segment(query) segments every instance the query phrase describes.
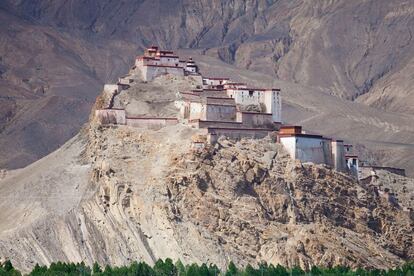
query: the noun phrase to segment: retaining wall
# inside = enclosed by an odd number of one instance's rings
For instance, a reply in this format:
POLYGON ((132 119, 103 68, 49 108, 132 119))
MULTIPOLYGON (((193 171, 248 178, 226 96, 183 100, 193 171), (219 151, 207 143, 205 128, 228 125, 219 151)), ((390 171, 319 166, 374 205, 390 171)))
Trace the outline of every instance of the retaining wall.
POLYGON ((125 125, 126 123, 126 114, 124 109, 100 109, 102 110, 97 110, 95 111, 95 115, 98 120, 99 123, 104 125, 109 124, 116 124, 125 125))
POLYGON ((178 123, 178 119, 176 118, 158 118, 138 117, 127 117, 126 120, 126 125, 133 127, 144 128, 156 130, 160 129, 166 126, 173 125, 174 125, 178 123))

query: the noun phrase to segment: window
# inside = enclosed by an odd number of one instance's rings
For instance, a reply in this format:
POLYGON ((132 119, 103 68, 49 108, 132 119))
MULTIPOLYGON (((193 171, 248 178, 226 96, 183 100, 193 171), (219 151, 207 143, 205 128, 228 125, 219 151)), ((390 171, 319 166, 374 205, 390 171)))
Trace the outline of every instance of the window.
POLYGON ((357 160, 356 159, 352 159, 352 163, 354 167, 355 166, 357 165, 357 160))
POLYGON ((249 90, 249 96, 252 97, 254 92, 253 90, 249 90))

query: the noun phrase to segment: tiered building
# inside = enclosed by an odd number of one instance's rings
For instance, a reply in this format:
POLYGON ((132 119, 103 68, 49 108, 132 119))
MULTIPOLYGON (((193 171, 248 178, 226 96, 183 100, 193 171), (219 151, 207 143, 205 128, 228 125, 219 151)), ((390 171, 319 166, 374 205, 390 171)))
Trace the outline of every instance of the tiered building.
POLYGON ((180 60, 178 56, 172 51, 163 50, 159 50, 157 46, 152 46, 144 51, 144 55, 140 56, 136 58, 135 67, 139 68, 142 75, 143 80, 150 81, 156 77, 165 74, 171 74, 181 76, 191 74, 198 75, 198 67, 197 67, 191 57, 188 61, 180 60))
MULTIPOLYGON (((178 111, 176 118, 131 117, 123 110, 115 109, 109 104, 108 108, 96 111, 96 115, 102 124, 123 124, 135 127, 142 127, 155 129, 170 125, 181 123, 200 129, 200 133, 194 141, 194 149, 202 149, 204 143, 215 143, 220 136, 225 136, 232 139, 249 138, 264 138, 270 134, 282 144, 293 159, 320 164, 326 164, 341 172, 350 172, 358 178, 358 157, 352 153, 350 145, 344 145, 343 141, 304 132, 300 126, 282 125, 282 108, 281 91, 277 88, 253 88, 244 83, 234 82, 228 78, 208 77, 202 76, 194 60, 190 58, 188 61, 182 60, 172 51, 159 50, 157 46, 152 46, 136 59, 134 71, 139 73, 144 81, 150 81, 159 76, 167 74, 185 77, 190 76, 199 83, 193 91, 180 91, 175 102, 178 111)), ((117 85, 106 85, 105 89, 112 90, 113 97, 122 90, 128 88, 132 79, 128 78, 121 78, 117 85)))

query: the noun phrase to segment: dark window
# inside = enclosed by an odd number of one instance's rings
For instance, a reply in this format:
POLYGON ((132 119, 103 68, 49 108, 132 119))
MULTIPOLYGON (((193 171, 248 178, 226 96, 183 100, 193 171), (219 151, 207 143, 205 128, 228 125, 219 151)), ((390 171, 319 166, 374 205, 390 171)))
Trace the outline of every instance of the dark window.
POLYGON ((355 159, 353 159, 352 162, 355 167, 357 164, 357 160, 355 159))
POLYGON ((253 90, 249 90, 249 95, 250 97, 253 96, 254 91, 253 90))

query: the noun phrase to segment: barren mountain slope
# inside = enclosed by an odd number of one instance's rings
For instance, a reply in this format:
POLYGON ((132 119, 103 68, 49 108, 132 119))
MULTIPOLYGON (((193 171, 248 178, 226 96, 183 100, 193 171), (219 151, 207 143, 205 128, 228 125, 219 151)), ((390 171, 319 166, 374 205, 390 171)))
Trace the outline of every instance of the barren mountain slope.
POLYGON ((248 1, 216 0, 189 1, 185 0, 163 1, 130 1, 122 2, 110 0, 98 1, 44 1, 22 0, 20 1, 7 1, 2 5, 7 9, 26 18, 34 19, 42 24, 51 26, 86 37, 92 36, 103 39, 118 39, 135 43, 141 46, 150 43, 156 43, 161 46, 175 48, 203 48, 212 49, 208 52, 241 67, 267 73, 272 73, 280 79, 300 83, 304 85, 322 88, 325 92, 349 98, 355 98, 368 92, 370 100, 361 100, 373 105, 395 111, 414 113, 412 106, 414 98, 409 87, 413 85, 413 80, 409 75, 407 69, 412 62, 414 47, 412 36, 414 25, 414 3, 406 0, 334 1, 283 0, 279 1, 256 0, 248 1), (391 90, 384 92, 385 87, 391 90))
POLYGON ((70 35, 59 32, 52 28, 38 25, 32 22, 22 20, 0 9, 0 22, 5 23, 0 25, 0 157, 0 167, 16 168, 28 165, 57 148, 75 135, 88 116, 90 109, 101 89, 104 82, 109 82, 115 80, 127 66, 126 56, 134 57, 135 52, 132 47, 108 41, 105 48, 70 35), (116 52, 124 52, 127 56, 115 54, 116 52))
MULTIPOLYGON (((183 125, 170 126, 157 131, 121 126, 99 127, 92 118, 82 132, 54 153, 23 169, 10 172, 0 183, 2 197, 0 219, 0 252, 20 268, 27 270, 37 263, 46 264, 58 260, 91 263, 95 261, 117 265, 140 259, 152 263, 158 258, 179 258, 185 262, 212 262, 224 267, 231 259, 240 265, 262 261, 307 267, 316 263, 323 266, 341 264, 353 267, 393 267, 413 257, 413 214, 402 210, 409 204, 405 201, 399 204, 382 197, 372 187, 360 185, 346 175, 334 172, 324 167, 293 162, 280 146, 269 139, 234 142, 223 139, 202 153, 191 152, 190 137, 199 131, 183 125)), ((163 105, 171 106, 175 96, 175 89, 163 89, 168 82, 175 88, 183 85, 179 79, 162 78, 151 84, 138 84, 118 95, 116 101, 120 106, 140 104, 131 100, 142 94, 148 106, 147 114, 154 115, 160 111, 155 101, 163 94, 163 105)))
MULTIPOLYGON (((133 57, 149 44, 157 44, 165 48, 202 48, 204 54, 217 57, 240 68, 261 72, 278 79, 303 85, 304 93, 309 89, 352 99, 359 95, 357 101, 382 109, 413 114, 413 102, 412 54, 413 2, 404 0, 336 1, 283 0, 279 1, 256 0, 248 1, 214 0, 191 1, 185 0, 163 1, 124 1, 104 0, 100 1, 62 0, 51 1, 29 0, 5 0, 0 2, 0 30, 0 83, 2 87, 0 94, 0 131, 1 167, 12 168, 24 166, 55 149, 74 134, 86 120, 89 109, 103 82, 112 82, 132 64, 133 57)), ((391 160, 400 163, 414 163, 399 155, 405 152, 398 150, 391 160)), ((382 121, 374 116, 373 121, 382 121)))

